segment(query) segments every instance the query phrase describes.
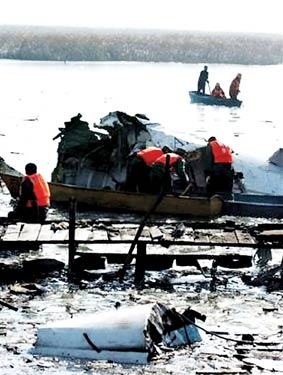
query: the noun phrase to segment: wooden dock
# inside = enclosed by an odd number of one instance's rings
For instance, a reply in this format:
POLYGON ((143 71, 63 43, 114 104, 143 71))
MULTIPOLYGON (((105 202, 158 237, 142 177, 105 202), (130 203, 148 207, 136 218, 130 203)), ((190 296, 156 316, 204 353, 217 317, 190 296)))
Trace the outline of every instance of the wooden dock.
MULTIPOLYGON (((283 248, 283 225, 279 224, 261 225, 250 228, 230 223, 217 224, 209 223, 189 223, 184 222, 160 223, 149 223, 144 227, 138 239, 131 258, 136 258, 136 280, 142 279, 145 271, 150 264, 171 265, 174 259, 177 265, 195 265, 199 259, 216 259, 224 254, 232 257, 236 263, 242 257, 251 256, 251 249, 267 248, 271 250, 283 248)), ((140 224, 131 222, 88 221, 84 222, 76 222, 74 214, 68 222, 47 222, 43 224, 1 222, 0 227, 0 249, 32 249, 44 244, 52 244, 65 245, 69 252, 69 270, 71 271, 73 262, 76 256, 82 255, 79 248, 83 244, 97 245, 102 244, 112 245, 125 244, 132 245, 140 224)), ((124 246, 114 248, 110 246, 105 247, 98 246, 90 253, 100 256, 106 257, 109 263, 124 263, 129 256, 124 246)))

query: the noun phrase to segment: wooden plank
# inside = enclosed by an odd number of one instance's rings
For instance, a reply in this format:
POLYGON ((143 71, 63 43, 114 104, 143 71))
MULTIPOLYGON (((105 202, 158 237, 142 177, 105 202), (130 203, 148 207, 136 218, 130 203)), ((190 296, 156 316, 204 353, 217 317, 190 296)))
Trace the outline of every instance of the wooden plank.
POLYGON ((67 229, 59 229, 55 231, 52 238, 50 239, 53 241, 64 241, 68 240, 69 236, 69 230, 67 229))
POLYGON ((18 238, 20 234, 22 228, 24 224, 22 223, 18 223, 16 224, 12 224, 7 226, 4 236, 2 237, 2 241, 14 241, 18 240, 18 238))
POLYGON ((238 230, 235 230, 235 234, 239 244, 255 244, 255 240, 253 238, 249 233, 238 230))
POLYGON ((93 227, 90 234, 89 239, 89 240, 96 241, 108 241, 108 235, 106 230, 105 229, 101 229, 99 228, 93 227))
POLYGON ((120 236, 123 241, 133 241, 134 237, 135 237, 136 231, 138 229, 134 228, 130 228, 126 229, 120 229, 120 236))
POLYGON ((224 231, 223 243, 237 243, 237 238, 234 231, 224 231))
POLYGON ((214 229, 216 230, 212 230, 208 231, 208 235, 211 243, 219 243, 223 244, 227 243, 234 244, 238 243, 238 241, 234 231, 226 231, 219 229, 214 229))
POLYGON ((119 229, 117 228, 114 229, 114 228, 109 227, 109 229, 107 231, 109 241, 121 241, 121 238, 119 229))
POLYGON ((208 230, 204 229, 199 229, 194 231, 194 239, 195 243, 203 242, 204 243, 209 243, 210 241, 208 234, 208 230))
POLYGON ((54 231, 52 228, 52 224, 43 224, 41 227, 38 237, 38 241, 51 241, 53 237, 55 232, 54 231))
POLYGON ((282 240, 283 242, 283 229, 279 230, 265 230, 258 235, 258 239, 263 240, 282 240))
MULTIPOLYGON (((82 228, 79 227, 75 229, 75 240, 78 241, 87 241, 92 235, 92 233, 91 228, 86 227, 82 227, 82 228)), ((68 238, 68 230, 67 232, 67 240, 68 238)))
POLYGON ((20 234, 18 241, 36 241, 38 238, 40 232, 41 226, 41 224, 37 223, 33 224, 31 223, 27 223, 29 224, 24 224, 24 225, 20 234))
POLYGON ((150 236, 153 241, 155 240, 160 241, 164 236, 160 229, 156 226, 152 227, 149 227, 149 230, 150 236))

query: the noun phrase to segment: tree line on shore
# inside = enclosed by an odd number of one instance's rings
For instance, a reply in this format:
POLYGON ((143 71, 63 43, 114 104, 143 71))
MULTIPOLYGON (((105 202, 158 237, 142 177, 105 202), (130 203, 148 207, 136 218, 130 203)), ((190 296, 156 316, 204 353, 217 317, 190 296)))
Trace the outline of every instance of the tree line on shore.
POLYGON ((90 29, 39 27, 1 26, 0 31, 0 59, 9 59, 55 61, 129 61, 152 62, 211 63, 257 65, 281 64, 283 60, 283 40, 281 35, 257 34, 197 32, 188 31, 134 30, 102 30, 90 29))

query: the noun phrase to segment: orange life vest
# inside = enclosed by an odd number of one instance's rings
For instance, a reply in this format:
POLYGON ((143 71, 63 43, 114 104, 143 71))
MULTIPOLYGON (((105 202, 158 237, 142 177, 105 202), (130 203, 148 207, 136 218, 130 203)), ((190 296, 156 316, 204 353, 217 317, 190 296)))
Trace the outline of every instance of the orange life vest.
MULTIPOLYGON (((50 192, 48 184, 45 181, 41 175, 36 173, 37 174, 29 175, 25 176, 24 179, 28 179, 32 182, 33 186, 33 191, 35 195, 37 204, 37 206, 49 206, 50 204, 50 192)), ((28 207, 32 207, 32 202, 28 201, 26 206, 28 207)))
POLYGON ((232 164, 232 155, 231 151, 229 147, 225 145, 220 142, 216 141, 213 141, 209 143, 212 149, 212 151, 214 158, 214 163, 228 163, 232 164))
POLYGON ((167 155, 171 156, 170 157, 169 165, 170 171, 175 172, 175 168, 173 168, 172 164, 173 164, 178 160, 183 158, 179 155, 174 153, 165 153, 167 154, 162 154, 159 158, 155 160, 155 163, 159 163, 165 165, 166 165, 166 163, 167 155))
POLYGON ((163 151, 159 148, 155 147, 149 147, 145 149, 138 152, 137 153, 137 157, 142 158, 147 165, 147 166, 151 167, 152 163, 156 161, 156 159, 163 155, 163 151))

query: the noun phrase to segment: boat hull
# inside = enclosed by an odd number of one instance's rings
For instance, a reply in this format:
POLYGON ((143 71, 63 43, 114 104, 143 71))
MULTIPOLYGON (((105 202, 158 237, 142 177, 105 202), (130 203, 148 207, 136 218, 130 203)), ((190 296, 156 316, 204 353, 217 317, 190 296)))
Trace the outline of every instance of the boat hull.
MULTIPOLYGON (((224 200, 219 196, 207 197, 169 196, 165 196, 154 212, 158 214, 175 215, 187 217, 196 217, 200 218, 215 217, 222 215, 252 217, 261 217, 283 219, 283 197, 266 195, 244 194, 239 194, 234 194, 234 200, 224 200)), ((99 210, 105 210, 122 212, 145 213, 149 212, 158 198, 154 195, 106 190, 97 190, 71 185, 49 182, 51 194, 51 205, 56 206, 63 205, 67 206, 71 199, 77 200, 78 209, 99 210)), ((2 169, 0 175, 13 198, 18 197, 21 180, 21 173, 4 173, 2 169)))
MULTIPOLYGON (((130 212, 145 213, 149 211, 154 205, 157 199, 155 195, 133 193, 103 190, 97 190, 84 188, 71 185, 65 185, 57 183, 49 183, 50 190, 53 203, 61 204, 63 203, 67 204, 71 198, 76 200, 79 207, 84 208, 125 211, 130 212)), ((200 217, 205 217, 216 216, 220 214, 222 209, 223 201, 220 196, 214 196, 210 198, 202 197, 197 198, 193 197, 179 197, 166 195, 156 209, 155 213, 161 214, 182 215, 200 217)))
POLYGON ((225 99, 221 98, 217 98, 211 95, 203 94, 199 94, 195 91, 189 91, 189 95, 192 103, 196 103, 208 105, 213 105, 231 107, 240 107, 242 103, 242 101, 235 99, 231 99, 229 98, 225 99))

